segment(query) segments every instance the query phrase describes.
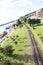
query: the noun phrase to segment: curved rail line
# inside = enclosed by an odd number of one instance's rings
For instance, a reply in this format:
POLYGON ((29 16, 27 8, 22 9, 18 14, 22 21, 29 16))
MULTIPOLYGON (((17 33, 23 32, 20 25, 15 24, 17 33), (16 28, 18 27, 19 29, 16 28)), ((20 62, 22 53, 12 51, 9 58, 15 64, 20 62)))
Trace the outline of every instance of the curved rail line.
POLYGON ((28 26, 26 25, 25 25, 27 29, 30 36, 31 41, 33 48, 33 52, 34 56, 33 54, 35 65, 43 65, 43 59, 39 49, 37 46, 37 43, 35 39, 33 34, 32 33, 32 32, 28 26))

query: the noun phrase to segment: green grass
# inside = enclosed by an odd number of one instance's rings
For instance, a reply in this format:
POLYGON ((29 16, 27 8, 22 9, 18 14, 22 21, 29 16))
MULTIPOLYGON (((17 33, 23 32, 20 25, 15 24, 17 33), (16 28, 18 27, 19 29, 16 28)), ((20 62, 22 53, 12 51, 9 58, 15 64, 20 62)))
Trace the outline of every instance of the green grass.
MULTIPOLYGON (((3 63, 4 61, 7 62, 7 60, 10 61, 11 65, 33 65, 32 51, 31 45, 30 38, 25 26, 23 24, 23 27, 19 27, 12 31, 8 38, 6 40, 1 46, 4 48, 7 46, 11 45, 12 47, 13 45, 13 50, 14 50, 12 54, 12 55, 9 56, 2 53, 0 53, 0 56, 3 60, 1 64, 0 62, 0 65, 6 65, 3 63), (18 44, 15 43, 16 41, 17 43, 18 44)), ((6 64, 7 64, 7 63, 6 62, 6 64)))
POLYGON ((5 48, 6 46, 11 45, 13 46, 13 49, 14 49, 13 53, 11 57, 5 55, 7 55, 1 54, 3 56, 5 57, 5 59, 7 59, 10 60, 11 63, 15 63, 16 65, 23 65, 24 61, 23 58, 24 58, 24 50, 25 50, 25 45, 27 41, 27 34, 26 33, 25 27, 23 26, 23 27, 19 27, 16 29, 12 31, 12 33, 10 34, 8 39, 6 39, 6 41, 2 45, 3 48, 5 48), (14 43, 17 42, 17 44, 14 43), (19 36, 17 37, 17 36, 19 36), (13 37, 11 38, 11 37, 13 37), (12 38, 14 38, 12 39, 12 38), (13 39, 14 39, 14 40, 13 39))
POLYGON ((43 26, 41 24, 40 26, 36 26, 34 30, 33 28, 33 33, 35 33, 35 38, 38 43, 38 47, 39 47, 43 55, 43 26))
POLYGON ((37 29, 34 29, 34 33, 35 31, 36 33, 40 38, 43 42, 43 26, 39 25, 41 26, 36 26, 35 28, 37 29))
POLYGON ((33 28, 28 25, 30 24, 27 24, 30 28, 32 32, 34 35, 35 39, 37 43, 37 45, 41 51, 42 55, 43 53, 43 44, 42 40, 43 38, 40 37, 43 37, 43 26, 42 25, 34 27, 36 28, 34 30, 33 28))

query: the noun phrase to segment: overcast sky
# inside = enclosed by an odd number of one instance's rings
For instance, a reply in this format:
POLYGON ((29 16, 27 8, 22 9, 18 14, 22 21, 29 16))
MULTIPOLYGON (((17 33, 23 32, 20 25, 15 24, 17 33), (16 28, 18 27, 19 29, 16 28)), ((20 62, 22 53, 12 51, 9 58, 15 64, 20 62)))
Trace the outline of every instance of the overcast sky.
POLYGON ((37 10, 41 8, 43 8, 43 0, 0 0, 0 24, 2 24, 16 19, 23 15, 24 15, 32 11, 37 10))

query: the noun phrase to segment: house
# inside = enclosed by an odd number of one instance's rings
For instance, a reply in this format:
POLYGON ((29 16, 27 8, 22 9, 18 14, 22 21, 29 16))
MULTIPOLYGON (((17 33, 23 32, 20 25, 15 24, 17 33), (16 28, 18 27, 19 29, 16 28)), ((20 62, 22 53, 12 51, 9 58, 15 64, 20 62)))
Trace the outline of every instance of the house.
POLYGON ((6 31, 2 31, 4 32, 0 33, 0 39, 4 37, 7 33, 6 31))
POLYGON ((31 13, 31 16, 28 18, 34 19, 32 18, 38 19, 36 18, 41 19, 41 23, 43 23, 43 8, 42 8, 40 9, 35 12, 31 13))

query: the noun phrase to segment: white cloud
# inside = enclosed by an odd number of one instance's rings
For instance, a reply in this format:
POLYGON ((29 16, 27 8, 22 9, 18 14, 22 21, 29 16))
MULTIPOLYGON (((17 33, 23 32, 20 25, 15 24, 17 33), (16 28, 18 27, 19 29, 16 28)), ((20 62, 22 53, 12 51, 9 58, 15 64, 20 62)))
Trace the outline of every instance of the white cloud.
POLYGON ((31 5, 32 5, 32 1, 28 0, 17 0, 13 3, 16 4, 18 4, 18 6, 28 5, 26 4, 31 5))
POLYGON ((41 2, 42 1, 43 1, 43 0, 39 0, 37 0, 41 2))
MULTIPOLYGON (((25 14, 28 13, 36 8, 40 7, 35 5, 37 4, 33 4, 36 2, 33 0, 1 0, 0 3, 0 24, 13 20, 19 18, 20 16, 25 14)), ((43 1, 43 0, 37 0, 35 1, 39 3, 39 1, 43 1)), ((41 6, 41 5, 40 4, 40 6, 41 6)))
POLYGON ((3 9, 5 9, 11 6, 12 5, 11 0, 2 0, 0 3, 0 7, 3 9))
POLYGON ((13 6, 13 3, 11 1, 13 0, 3 0, 1 1, 0 2, 0 24, 8 22, 15 19, 17 17, 15 16, 14 18, 14 14, 15 14, 13 10, 15 9, 12 10, 13 6), (11 11, 10 12, 10 10, 11 10, 11 11))
MULTIPOLYGON (((0 24, 10 21, 16 19, 22 15, 25 14, 24 8, 27 8, 26 7, 26 5, 31 5, 33 3, 29 0, 1 0, 0 3, 0 24), (22 8, 21 6, 25 7, 21 10, 19 9, 22 8), (19 6, 21 8, 16 7, 19 6), (13 1, 13 2, 12 3, 12 1, 13 1), (23 11, 22 12, 22 10, 23 10, 23 11)), ((25 10, 26 10, 27 9, 25 9, 25 10)))

